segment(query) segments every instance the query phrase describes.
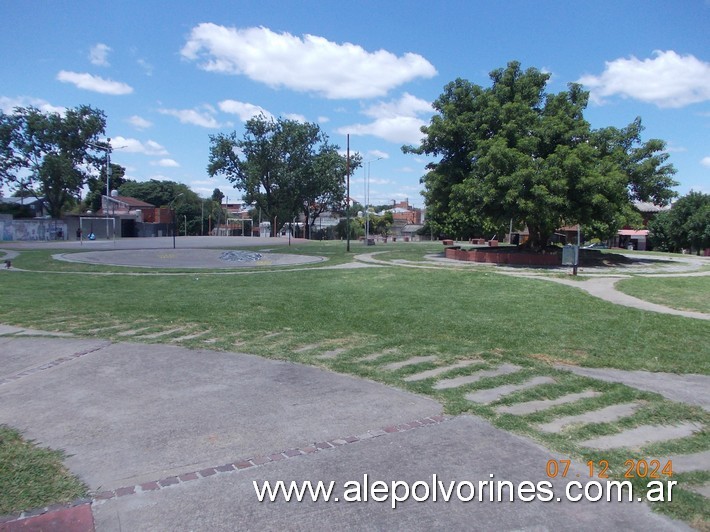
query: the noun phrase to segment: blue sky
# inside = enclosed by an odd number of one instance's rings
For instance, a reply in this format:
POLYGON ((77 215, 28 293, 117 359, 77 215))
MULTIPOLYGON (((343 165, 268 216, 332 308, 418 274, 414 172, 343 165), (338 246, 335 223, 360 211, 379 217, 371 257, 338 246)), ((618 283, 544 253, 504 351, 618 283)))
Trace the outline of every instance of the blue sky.
MULTIPOLYGON (((514 60, 552 73, 548 92, 564 91, 568 82, 582 81, 593 95, 585 116, 594 127, 624 126, 640 115, 646 128, 643 139, 660 138, 666 141, 681 195, 692 189, 710 193, 710 0, 632 1, 400 1, 208 1, 96 1, 4 0, 0 5, 3 30, 0 34, 0 109, 8 113, 19 104, 54 110, 86 104, 102 109, 108 116, 107 132, 115 149, 111 160, 127 168, 127 176, 135 180, 168 179, 184 183, 206 198, 217 186, 232 200, 241 197, 229 182, 206 175, 210 134, 235 131, 241 136, 244 121, 257 112, 319 123, 332 142, 344 149, 349 132, 351 151, 359 151, 370 164, 370 202, 378 204, 407 199, 414 205, 423 206, 420 181, 427 160, 400 152, 403 144, 417 143, 419 127, 431 117, 430 105, 447 83, 458 77, 489 87, 488 73, 514 60)), ((360 169, 352 181, 351 197, 363 200, 365 171, 360 169)))

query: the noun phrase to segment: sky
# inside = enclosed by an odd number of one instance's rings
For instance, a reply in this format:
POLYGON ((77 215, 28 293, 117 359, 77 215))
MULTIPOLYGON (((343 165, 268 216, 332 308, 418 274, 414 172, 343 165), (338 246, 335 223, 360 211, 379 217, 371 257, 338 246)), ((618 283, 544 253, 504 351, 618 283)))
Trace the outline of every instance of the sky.
POLYGON ((14 107, 31 105, 50 112, 87 104, 106 112, 113 162, 126 167, 126 177, 139 181, 154 179, 182 182, 205 198, 217 187, 234 203, 242 196, 226 179, 207 175, 210 135, 235 132, 241 138, 245 121, 257 113, 315 123, 344 151, 349 133, 351 152, 359 152, 366 163, 351 179, 351 197, 362 203, 369 183, 369 203, 377 205, 408 200, 412 206, 423 206, 421 178, 429 159, 402 152, 402 145, 417 145, 432 114, 431 104, 449 83, 459 77, 489 88, 489 73, 514 60, 549 73, 548 93, 564 91, 570 82, 581 82, 592 95, 585 116, 593 128, 625 126, 640 115, 644 126, 643 139, 664 139, 682 196, 692 190, 710 193, 710 0, 635 1, 623 0, 563 1, 540 0, 360 1, 185 1, 157 2, 153 0, 1 0, 0 5, 0 109, 9 114, 14 107))

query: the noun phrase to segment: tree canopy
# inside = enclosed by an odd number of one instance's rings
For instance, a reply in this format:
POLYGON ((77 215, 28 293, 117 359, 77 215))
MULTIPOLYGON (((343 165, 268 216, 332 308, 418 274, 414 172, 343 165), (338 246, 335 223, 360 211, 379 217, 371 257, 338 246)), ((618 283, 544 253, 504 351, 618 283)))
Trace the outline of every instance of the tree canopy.
POLYGON ((28 187, 35 190, 45 198, 50 214, 54 217, 59 217, 65 206, 80 198, 82 188, 93 170, 100 169, 104 159, 104 150, 111 147, 98 139, 105 132, 106 120, 103 112, 88 106, 81 106, 73 109, 67 109, 63 115, 56 113, 44 113, 33 107, 17 107, 11 115, 0 112, 0 184, 9 184, 14 187, 28 187))
MULTIPOLYGON (((99 175, 92 175, 87 178, 86 183, 88 190, 83 202, 85 208, 94 212, 98 211, 102 206, 102 196, 107 193, 106 186, 106 168, 104 164, 101 168, 99 175)), ((114 163, 110 163, 110 176, 109 185, 112 190, 118 190, 122 185, 128 181, 125 177, 125 168, 120 165, 114 163)))
POLYGON ((692 250, 697 252, 710 247, 710 195, 691 191, 690 193, 682 197, 675 202, 670 211, 666 211, 658 214, 648 223, 649 238, 654 248, 663 251, 678 252, 684 249, 692 250))
POLYGON ((530 236, 527 244, 536 249, 544 248, 551 234, 559 227, 580 223, 592 232, 607 233, 615 231, 623 224, 631 202, 636 199, 666 205, 674 195, 673 166, 665 164, 667 157, 661 140, 641 141, 642 124, 639 118, 621 130, 611 127, 593 130, 582 114, 588 103, 588 94, 579 84, 569 84, 568 90, 553 95, 545 92, 550 75, 533 68, 523 71, 518 62, 510 62, 506 68, 491 72, 492 87, 484 88, 461 79, 449 83, 433 105, 436 113, 422 131, 426 135, 419 147, 405 146, 404 151, 438 157, 439 161, 429 165, 423 179, 428 221, 436 230, 453 235, 473 236, 507 227, 511 219, 518 228, 527 226, 530 236))
POLYGON ((188 234, 195 235, 201 235, 204 228, 208 226, 208 217, 212 212, 213 203, 209 200, 203 200, 185 184, 169 181, 152 180, 144 182, 138 182, 127 179, 118 189, 121 195, 136 198, 159 207, 166 207, 171 206, 175 215, 175 221, 179 233, 183 232, 186 224, 188 234))
MULTIPOLYGON (((236 132, 210 136, 210 154, 208 172, 211 176, 222 175, 243 193, 243 198, 246 203, 255 205, 271 223, 272 235, 276 234, 279 222, 283 223, 291 220, 301 213, 305 216, 309 230, 317 217, 326 210, 343 208, 345 197, 346 160, 338 151, 338 147, 329 143, 328 138, 320 129, 318 125, 280 118, 276 120, 260 115, 246 121, 243 138, 237 138, 236 132)), ((350 173, 360 164, 360 157, 356 154, 350 161, 350 173)))

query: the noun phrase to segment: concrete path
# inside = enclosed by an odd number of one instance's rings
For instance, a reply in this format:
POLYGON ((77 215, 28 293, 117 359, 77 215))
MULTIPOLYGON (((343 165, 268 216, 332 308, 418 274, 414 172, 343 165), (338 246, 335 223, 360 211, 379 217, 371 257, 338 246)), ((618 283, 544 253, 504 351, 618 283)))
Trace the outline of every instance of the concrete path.
MULTIPOLYGON (((395 511, 389 502, 287 502, 258 503, 252 481, 336 481, 334 496, 343 497, 346 481, 383 481, 432 482, 432 474, 445 483, 497 480, 543 482, 547 460, 558 457, 528 440, 506 433, 473 416, 444 417, 437 402, 374 383, 301 365, 240 354, 187 349, 165 345, 111 344, 98 340, 7 336, 0 338, 0 422, 20 429, 27 438, 68 453, 67 466, 87 483, 93 493, 92 514, 98 530, 304 530, 345 528, 418 530, 488 528, 500 530, 597 530, 603 528, 638 530, 686 530, 686 525, 652 513, 645 504, 543 502, 442 502, 402 502, 395 511)), ((563 495, 562 481, 554 481, 555 495, 563 495)), ((574 471, 584 476, 586 468, 578 463, 574 471)))
MULTIPOLYGON (((429 264, 399 261, 395 263, 377 258, 378 252, 364 254, 355 255, 354 259, 363 263, 373 265, 385 265, 416 268, 438 268, 445 267, 470 268, 490 268, 495 267, 495 272, 501 274, 550 281, 581 289, 593 296, 620 305, 655 312, 706 320, 710 320, 710 314, 699 312, 680 310, 646 301, 620 292, 615 287, 616 282, 630 276, 623 274, 611 273, 595 270, 592 277, 584 281, 568 279, 541 274, 536 269, 503 267, 477 263, 466 262, 432 256, 429 264)), ((710 264, 710 260, 699 257, 684 257, 676 260, 666 267, 667 273, 663 274, 663 270, 655 270, 653 276, 679 277, 688 276, 710 276, 710 271, 694 271, 706 264, 710 264)), ((627 273, 633 273, 637 271, 646 275, 646 269, 629 267, 627 273)), ((563 273, 564 269, 556 273, 563 273)))
MULTIPOLYGON (((706 320, 710 320, 710 314, 698 312, 680 310, 646 301, 626 294, 615 289, 615 284, 622 278, 618 277, 597 277, 582 281, 575 281, 554 277, 546 277, 536 276, 539 278, 582 289, 591 295, 615 304, 649 311, 675 315, 692 318, 706 320)), ((710 271, 706 273, 710 276, 710 271)))

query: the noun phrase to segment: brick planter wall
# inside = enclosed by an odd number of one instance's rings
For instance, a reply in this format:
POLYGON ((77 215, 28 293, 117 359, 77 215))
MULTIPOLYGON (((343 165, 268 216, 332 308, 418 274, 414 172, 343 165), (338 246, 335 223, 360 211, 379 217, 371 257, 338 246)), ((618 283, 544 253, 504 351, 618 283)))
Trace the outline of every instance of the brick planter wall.
POLYGON ((494 252, 477 249, 469 251, 455 248, 446 248, 445 253, 445 257, 450 259, 483 263, 519 265, 542 266, 555 266, 561 264, 561 256, 557 254, 541 254, 529 253, 507 252, 494 252))

